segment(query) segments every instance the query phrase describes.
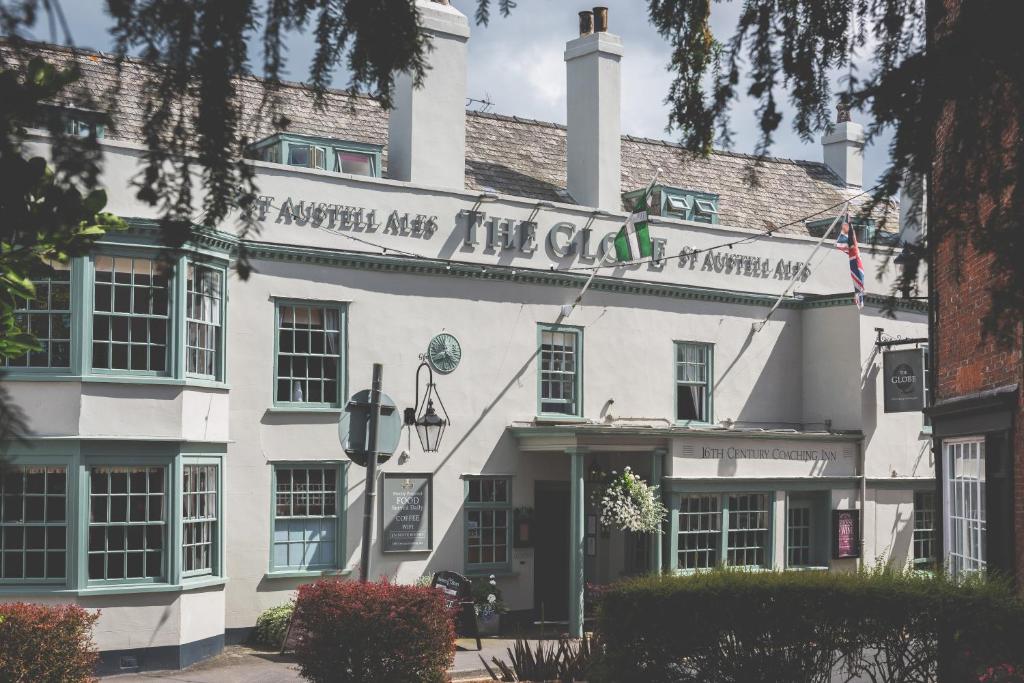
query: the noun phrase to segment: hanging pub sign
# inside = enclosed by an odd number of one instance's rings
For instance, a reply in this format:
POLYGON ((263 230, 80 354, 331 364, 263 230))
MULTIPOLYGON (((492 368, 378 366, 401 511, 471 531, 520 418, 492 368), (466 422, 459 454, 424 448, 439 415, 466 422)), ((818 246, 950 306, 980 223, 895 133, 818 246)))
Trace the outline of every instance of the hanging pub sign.
POLYGON ((924 353, 921 348, 892 350, 883 352, 884 408, 885 413, 922 411, 924 404, 924 353))
POLYGON ((842 559, 857 558, 861 557, 860 534, 860 510, 833 510, 832 519, 833 559, 842 559))
POLYGON ((382 484, 382 552, 423 552, 432 550, 431 514, 432 478, 430 474, 384 473, 382 484))

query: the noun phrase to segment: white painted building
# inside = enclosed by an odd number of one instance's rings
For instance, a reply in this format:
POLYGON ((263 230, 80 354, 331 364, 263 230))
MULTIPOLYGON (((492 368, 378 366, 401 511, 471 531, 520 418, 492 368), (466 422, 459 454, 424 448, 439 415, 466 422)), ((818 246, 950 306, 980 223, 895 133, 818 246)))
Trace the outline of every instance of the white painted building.
MULTIPOLYGON (((2 384, 24 410, 32 432, 27 444, 10 446, 15 464, 2 488, 0 599, 76 603, 103 611, 94 633, 106 668, 184 666, 246 636, 261 611, 289 600, 298 584, 323 576, 350 577, 358 563, 365 469, 350 463, 339 445, 337 424, 348 396, 369 386, 372 363, 384 364, 384 390, 401 409, 415 404, 414 376, 431 339, 442 331, 457 338, 462 358, 452 373, 434 376, 450 420, 438 453, 423 453, 414 433, 402 433, 399 453, 383 466, 371 574, 409 582, 438 569, 497 576, 514 618, 560 620, 581 628, 584 583, 606 583, 628 574, 728 565, 845 571, 880 559, 900 565, 930 560, 933 467, 920 413, 884 414, 875 328, 890 336, 925 337, 926 311, 914 302, 897 304, 894 320, 880 310, 895 272, 874 278, 885 251, 863 246, 869 293, 863 311, 854 306, 845 255, 817 239, 847 198, 862 203, 859 125, 825 137, 827 163, 765 159, 750 185, 751 158, 726 152, 692 160, 670 143, 620 135, 619 68, 629 49, 608 32, 581 36, 567 42, 568 126, 465 111, 467 20, 450 6, 420 0, 421 14, 435 41, 423 91, 401 80, 391 117, 368 101, 331 93, 322 112, 300 86, 285 86, 288 132, 252 117, 260 231, 246 241, 256 272, 242 283, 229 268, 241 245, 233 221, 189 244, 171 276, 153 267, 158 248, 153 209, 137 202, 130 184, 142 159, 137 84, 145 65, 129 63, 113 126, 102 141, 110 209, 130 220, 131 230, 110 236, 64 275, 39 284, 47 302, 25 308, 47 349, 7 369, 2 384), (593 520, 591 476, 628 466, 660 486, 670 517, 657 538, 602 531, 593 520), (663 167, 650 229, 658 261, 602 268, 579 304, 566 313, 626 216, 620 195, 646 187, 657 167, 663 167), (384 505, 405 484, 424 492, 426 519, 404 536, 380 522, 384 505), (833 518, 860 510, 859 528, 839 543, 833 518), (796 286, 759 332, 755 330, 796 273, 796 286), (855 552, 863 535, 861 559, 834 559, 839 546, 855 552)), ((51 60, 81 62, 86 85, 101 101, 114 79, 110 58, 41 47, 51 60)), ((239 85, 251 117, 262 85, 250 79, 239 85)), ((882 219, 860 227, 866 232, 888 229, 882 219)))

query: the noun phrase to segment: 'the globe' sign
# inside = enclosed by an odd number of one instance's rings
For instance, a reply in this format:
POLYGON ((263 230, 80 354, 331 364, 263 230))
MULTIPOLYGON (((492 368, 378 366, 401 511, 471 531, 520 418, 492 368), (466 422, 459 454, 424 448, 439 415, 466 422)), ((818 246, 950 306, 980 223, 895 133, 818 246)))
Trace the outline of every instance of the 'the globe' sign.
POLYGON ((924 351, 919 348, 902 350, 886 351, 883 355, 884 405, 885 413, 921 411, 924 405, 924 390, 925 386, 924 367, 924 351))

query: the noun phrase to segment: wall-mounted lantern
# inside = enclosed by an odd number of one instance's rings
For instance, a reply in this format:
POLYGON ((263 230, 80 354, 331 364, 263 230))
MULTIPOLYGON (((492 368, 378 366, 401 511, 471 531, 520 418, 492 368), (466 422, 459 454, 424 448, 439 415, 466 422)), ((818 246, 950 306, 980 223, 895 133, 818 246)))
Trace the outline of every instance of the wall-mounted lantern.
POLYGON ((423 361, 418 368, 416 374, 416 400, 415 407, 404 409, 404 425, 414 427, 424 452, 437 452, 446 427, 450 424, 450 420, 434 384, 433 377, 433 371, 429 362, 423 361), (421 401, 419 392, 420 382, 420 374, 424 366, 428 371, 428 380, 424 394, 421 401), (443 418, 435 412, 433 400, 435 396, 444 414, 443 418))

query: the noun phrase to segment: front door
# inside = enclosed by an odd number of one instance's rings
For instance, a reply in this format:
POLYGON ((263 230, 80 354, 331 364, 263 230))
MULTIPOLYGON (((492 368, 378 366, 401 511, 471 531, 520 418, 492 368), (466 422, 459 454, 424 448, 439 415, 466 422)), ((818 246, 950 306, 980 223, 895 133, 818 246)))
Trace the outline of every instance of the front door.
POLYGON ((570 490, 568 482, 535 482, 534 544, 535 550, 534 583, 534 604, 536 618, 546 621, 565 621, 568 617, 570 545, 570 490))

